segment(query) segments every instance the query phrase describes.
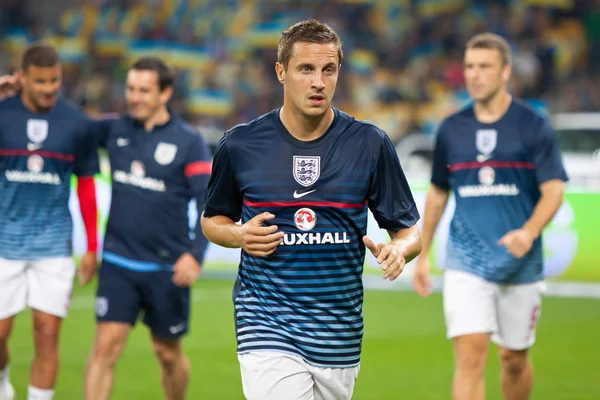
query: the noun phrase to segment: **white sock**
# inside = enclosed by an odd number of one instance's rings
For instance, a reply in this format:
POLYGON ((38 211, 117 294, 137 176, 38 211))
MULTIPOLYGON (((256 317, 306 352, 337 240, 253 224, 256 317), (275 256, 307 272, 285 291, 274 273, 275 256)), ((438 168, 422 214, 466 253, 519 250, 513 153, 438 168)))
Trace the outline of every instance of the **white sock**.
POLYGON ((54 395, 54 390, 52 389, 42 389, 36 388, 32 386, 28 386, 28 400, 52 400, 54 395))

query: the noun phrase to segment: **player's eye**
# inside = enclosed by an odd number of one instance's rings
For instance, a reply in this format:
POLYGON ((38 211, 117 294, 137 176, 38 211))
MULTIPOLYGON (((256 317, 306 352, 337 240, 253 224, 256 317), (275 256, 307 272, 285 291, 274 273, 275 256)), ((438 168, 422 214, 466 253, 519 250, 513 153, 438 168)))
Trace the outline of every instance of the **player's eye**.
POLYGON ((301 72, 310 72, 312 69, 308 66, 302 66, 301 68, 301 72))

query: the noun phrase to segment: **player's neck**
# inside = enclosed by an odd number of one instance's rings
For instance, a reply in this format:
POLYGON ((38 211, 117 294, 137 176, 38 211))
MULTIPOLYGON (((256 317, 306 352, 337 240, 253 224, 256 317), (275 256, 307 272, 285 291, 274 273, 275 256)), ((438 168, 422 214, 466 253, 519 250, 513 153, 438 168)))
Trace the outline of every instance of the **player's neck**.
POLYGON ((154 114, 147 120, 143 122, 145 131, 150 133, 157 126, 161 126, 166 124, 171 119, 171 115, 166 107, 161 109, 154 114))
POLYGON ((29 110, 35 113, 41 113, 49 111, 49 109, 41 109, 37 107, 35 103, 30 96, 28 96, 26 92, 22 91, 24 92, 21 95, 21 100, 24 106, 29 110))
POLYGON ((312 118, 307 118, 296 112, 290 107, 284 105, 280 111, 280 118, 283 125, 292 136, 301 141, 309 141, 317 139, 325 133, 332 123, 334 118, 334 113, 331 107, 322 115, 312 118))
POLYGON ((482 123, 492 123, 496 122, 502 118, 509 108, 512 102, 512 96, 504 90, 499 92, 494 96, 486 101, 478 101, 474 103, 474 112, 477 120, 482 123))

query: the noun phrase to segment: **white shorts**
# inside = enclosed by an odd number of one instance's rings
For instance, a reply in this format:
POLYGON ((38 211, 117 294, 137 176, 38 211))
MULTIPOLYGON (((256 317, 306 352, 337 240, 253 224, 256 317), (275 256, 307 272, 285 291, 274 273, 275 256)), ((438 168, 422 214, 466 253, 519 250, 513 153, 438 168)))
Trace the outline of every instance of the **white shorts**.
POLYGON ((526 350, 534 344, 536 327, 541 311, 541 298, 546 286, 544 281, 528 284, 498 284, 486 281, 472 274, 460 271, 445 271, 443 288, 444 310, 448 339, 469 334, 482 333, 491 333, 491 340, 498 345, 511 350, 526 350))
POLYGON ((0 258, 0 319, 4 319, 15 315, 26 308, 26 306, 62 318, 66 317, 76 268, 72 257, 62 257, 36 260, 20 261, 0 258))
POLYGON ((244 397, 249 400, 350 400, 359 371, 359 366, 348 368, 322 368, 311 366, 299 357, 277 352, 263 351, 238 354, 240 365, 244 397))

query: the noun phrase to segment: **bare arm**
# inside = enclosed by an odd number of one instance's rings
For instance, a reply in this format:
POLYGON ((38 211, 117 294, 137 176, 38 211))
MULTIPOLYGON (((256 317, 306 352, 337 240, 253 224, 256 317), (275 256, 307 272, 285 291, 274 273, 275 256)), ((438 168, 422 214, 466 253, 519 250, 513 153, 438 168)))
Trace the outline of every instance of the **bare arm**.
POLYGON ((283 232, 277 232, 278 227, 276 225, 264 226, 263 223, 276 217, 272 213, 265 212, 256 216, 242 225, 237 224, 228 217, 220 215, 213 216, 208 218, 203 215, 201 220, 203 233, 208 240, 220 246, 230 248, 242 248, 247 253, 254 256, 265 257, 273 253, 283 238, 283 232))
POLYGON ((423 228, 423 244, 422 255, 419 259, 414 272, 414 286, 417 293, 422 296, 427 296, 431 293, 430 288, 431 282, 429 276, 429 264, 427 256, 437 227, 447 204, 449 196, 449 192, 431 183, 427 193, 424 215, 423 228))
POLYGON ((534 241, 539 237, 543 229, 551 220, 556 213, 562 202, 564 191, 564 181, 557 179, 552 179, 540 185, 541 197, 537 203, 531 216, 521 228, 509 232, 500 239, 498 243, 506 248, 514 257, 519 258, 523 257, 530 251, 534 241))
POLYGON ((228 217, 219 215, 207 218, 203 214, 201 218, 202 231, 205 237, 211 242, 220 246, 228 248, 241 248, 241 230, 242 226, 237 224, 228 217))
POLYGON ((429 252, 430 246, 439 222, 447 204, 449 196, 449 192, 433 184, 431 184, 428 190, 426 200, 426 204, 424 213, 422 233, 422 252, 425 256, 429 252))
POLYGON ((540 236, 543 229, 552 219, 558 210, 563 201, 564 191, 564 181, 558 179, 550 180, 540 185, 541 197, 537 203, 531 216, 522 227, 532 235, 533 239, 536 239, 540 236))
POLYGON ((412 227, 396 231, 387 231, 391 239, 391 244, 396 247, 404 258, 406 263, 408 263, 418 256, 421 251, 422 245, 421 233, 417 225, 413 225, 412 227))
POLYGON ((383 279, 395 280, 399 276, 404 269, 405 265, 419 254, 421 250, 421 236, 420 231, 417 225, 413 225, 412 227, 395 231, 388 231, 392 241, 389 243, 383 243, 375 244, 372 239, 365 235, 362 241, 372 254, 377 258, 377 262, 381 265, 384 272, 383 279))

